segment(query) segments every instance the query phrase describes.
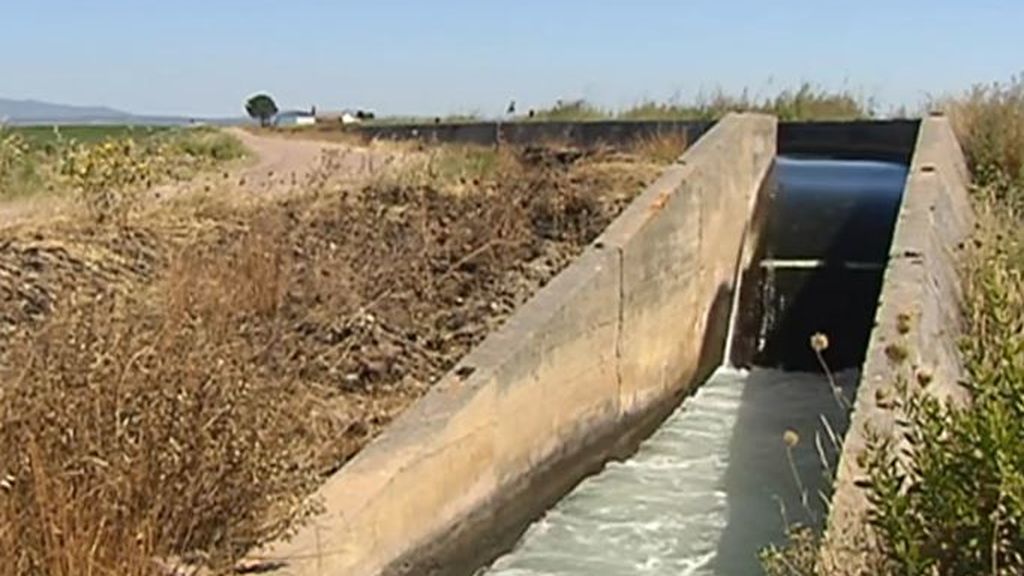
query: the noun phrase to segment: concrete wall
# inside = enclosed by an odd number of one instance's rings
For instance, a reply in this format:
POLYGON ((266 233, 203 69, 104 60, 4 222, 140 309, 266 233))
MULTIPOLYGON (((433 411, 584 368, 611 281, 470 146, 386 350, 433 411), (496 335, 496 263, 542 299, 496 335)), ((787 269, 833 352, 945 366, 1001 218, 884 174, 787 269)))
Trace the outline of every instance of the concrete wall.
POLYGON ((947 119, 935 116, 922 121, 893 240, 879 304, 849 430, 841 454, 823 557, 830 574, 868 574, 869 551, 875 549, 866 522, 867 504, 864 491, 855 484, 865 473, 857 462, 866 445, 867 429, 891 435, 894 425, 893 413, 883 407, 893 395, 893 386, 899 374, 913 383, 922 370, 933 375, 935 381, 926 390, 941 396, 962 399, 964 393, 957 385, 963 373, 956 342, 960 334, 962 298, 957 267, 958 254, 972 227, 971 209, 967 195, 968 176, 963 156, 947 119), (909 360, 897 368, 887 357, 886 348, 896 344, 910 352, 909 360), (911 331, 901 335, 899 316, 909 315, 911 331))
POLYGON ((419 140, 431 142, 474 144, 492 146, 500 143, 518 145, 534 144, 547 141, 559 142, 584 147, 603 145, 625 145, 641 139, 670 134, 681 134, 690 142, 696 141, 713 123, 706 121, 609 121, 565 122, 490 122, 399 125, 376 125, 360 126, 356 128, 358 133, 369 139, 402 140, 419 140))
POLYGON ((290 541, 276 544, 257 554, 277 575, 465 574, 510 546, 529 522, 610 457, 626 455, 720 359, 743 232, 775 153, 776 123, 772 117, 733 114, 717 124, 651 187, 642 193, 585 253, 536 295, 366 449, 326 482, 319 493, 327 510, 290 541))

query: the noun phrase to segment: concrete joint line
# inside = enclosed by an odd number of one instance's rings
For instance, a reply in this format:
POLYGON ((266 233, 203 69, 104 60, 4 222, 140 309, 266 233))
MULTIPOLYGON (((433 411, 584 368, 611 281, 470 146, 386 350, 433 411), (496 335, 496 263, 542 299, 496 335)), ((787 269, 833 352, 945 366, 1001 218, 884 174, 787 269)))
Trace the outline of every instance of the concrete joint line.
POLYGON ((705 230, 704 215, 704 207, 705 199, 703 190, 695 190, 690 189, 687 191, 697 194, 698 234, 697 243, 698 265, 698 289, 693 291, 695 302, 694 310, 701 310, 696 316, 697 326, 697 330, 701 332, 705 329, 705 310, 699 308, 701 303, 701 299, 703 295, 700 288, 703 284, 704 276, 706 270, 704 252, 704 234, 705 230))
POLYGON ((624 273, 624 247, 620 245, 615 247, 618 261, 618 286, 616 331, 615 338, 615 360, 616 382, 618 391, 619 407, 620 414, 622 411, 623 375, 623 356, 622 351, 623 343, 624 321, 625 298, 624 273))

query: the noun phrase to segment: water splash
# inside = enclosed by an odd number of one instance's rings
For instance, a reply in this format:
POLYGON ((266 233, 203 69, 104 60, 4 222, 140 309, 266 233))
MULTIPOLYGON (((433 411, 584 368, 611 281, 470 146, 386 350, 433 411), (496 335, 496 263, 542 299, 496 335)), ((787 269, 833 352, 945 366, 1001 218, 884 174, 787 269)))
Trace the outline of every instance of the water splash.
MULTIPOLYGON (((721 368, 656 431, 629 461, 610 463, 601 473, 584 481, 528 530, 515 549, 483 573, 493 576, 587 576, 760 574, 756 555, 762 547, 784 538, 784 523, 778 502, 784 503, 790 521, 821 521, 821 509, 802 510, 800 495, 789 469, 782 433, 794 429, 803 440, 792 451, 806 489, 823 489, 821 470, 813 439, 821 430, 820 414, 835 416, 836 407, 826 379, 814 374, 797 374, 771 370, 721 368)), ((856 373, 845 373, 841 380, 849 387, 855 380, 856 373)), ((813 493, 808 501, 817 503, 813 493)))

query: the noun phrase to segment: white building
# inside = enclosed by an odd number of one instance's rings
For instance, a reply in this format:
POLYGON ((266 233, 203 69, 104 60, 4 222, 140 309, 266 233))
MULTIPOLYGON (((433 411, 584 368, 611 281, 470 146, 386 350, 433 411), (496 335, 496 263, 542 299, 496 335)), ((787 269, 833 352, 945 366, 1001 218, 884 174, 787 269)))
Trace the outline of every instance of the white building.
POLYGON ((316 124, 317 118, 314 114, 308 111, 285 111, 277 114, 274 118, 274 125, 279 127, 298 126, 307 126, 316 124))
POLYGON ((317 114, 316 118, 319 123, 339 123, 343 125, 355 124, 362 121, 357 112, 349 110, 344 110, 340 111, 331 111, 319 113, 317 114))

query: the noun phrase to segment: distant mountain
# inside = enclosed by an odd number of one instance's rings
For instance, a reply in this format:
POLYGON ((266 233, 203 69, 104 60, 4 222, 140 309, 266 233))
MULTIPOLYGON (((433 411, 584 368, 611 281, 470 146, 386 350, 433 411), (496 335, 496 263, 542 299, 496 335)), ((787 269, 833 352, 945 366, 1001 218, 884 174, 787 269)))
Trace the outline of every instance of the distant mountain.
MULTIPOLYGON (((147 125, 175 125, 191 123, 192 118, 177 116, 155 116, 137 115, 107 107, 66 105, 33 100, 17 100, 0 98, 0 122, 14 125, 51 124, 124 124, 147 125)), ((244 119, 225 118, 220 119, 196 118, 195 120, 211 123, 230 124, 240 122, 244 119)))

